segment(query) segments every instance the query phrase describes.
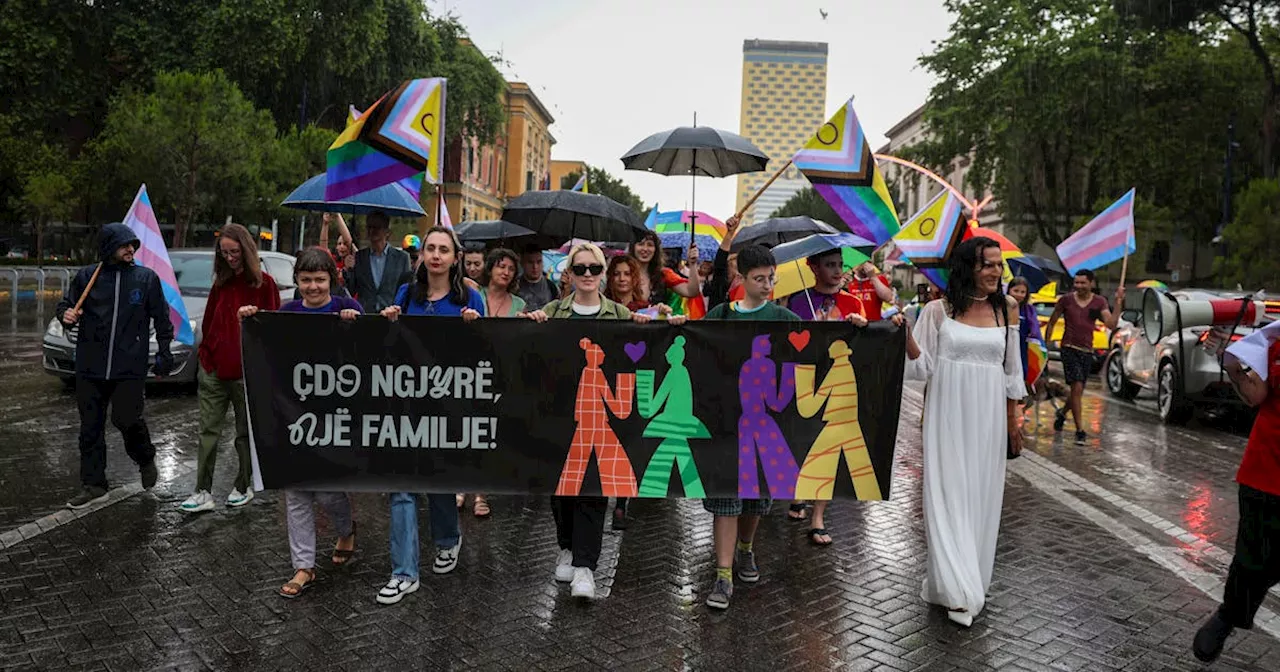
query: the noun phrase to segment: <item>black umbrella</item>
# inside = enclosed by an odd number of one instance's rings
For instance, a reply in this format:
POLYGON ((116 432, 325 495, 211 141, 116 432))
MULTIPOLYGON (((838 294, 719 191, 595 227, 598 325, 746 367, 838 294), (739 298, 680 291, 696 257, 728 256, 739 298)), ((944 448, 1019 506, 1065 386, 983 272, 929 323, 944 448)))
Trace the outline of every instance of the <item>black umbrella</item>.
POLYGON ((731 247, 731 252, 738 252, 747 245, 756 244, 771 248, 778 245, 802 239, 814 234, 838 234, 837 230, 824 222, 805 216, 782 218, 772 218, 759 223, 740 228, 731 247))
POLYGON ((606 197, 567 190, 551 191, 529 191, 510 201, 503 211, 502 220, 522 226, 545 238, 556 240, 561 244, 575 238, 593 241, 632 242, 640 240, 647 231, 638 213, 606 197))
POLYGON ((535 232, 525 227, 502 220, 490 220, 488 221, 469 221, 458 224, 455 228, 455 232, 461 242, 500 240, 535 235, 535 232))
POLYGON ((654 134, 637 144, 621 158, 627 170, 643 170, 664 175, 696 175, 718 177, 765 170, 769 157, 745 138, 734 133, 706 126, 677 128, 654 134))

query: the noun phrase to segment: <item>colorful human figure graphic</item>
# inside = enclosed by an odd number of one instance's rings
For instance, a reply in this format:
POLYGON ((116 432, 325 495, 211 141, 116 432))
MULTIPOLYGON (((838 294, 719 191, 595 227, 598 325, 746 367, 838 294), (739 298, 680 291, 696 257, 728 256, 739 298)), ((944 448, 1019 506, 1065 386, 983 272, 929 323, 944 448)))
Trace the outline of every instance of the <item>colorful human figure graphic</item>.
POLYGON ((653 370, 637 370, 639 412, 643 417, 650 418, 662 410, 648 425, 643 433, 644 437, 658 437, 663 439, 646 468, 639 489, 641 497, 666 497, 673 466, 679 471, 685 496, 691 498, 705 498, 705 492, 693 459, 688 440, 694 438, 710 438, 710 432, 692 413, 693 400, 690 376, 684 365, 684 336, 677 336, 666 352, 669 369, 656 393, 652 393, 655 375, 653 370))
POLYGON ((618 419, 625 419, 631 414, 635 384, 635 374, 618 374, 616 398, 600 366, 605 358, 603 350, 586 337, 578 344, 584 350, 587 364, 581 375, 576 396, 574 417, 577 425, 555 495, 574 496, 579 495, 591 455, 595 451, 599 470, 603 496, 609 497, 636 497, 637 483, 631 463, 609 423, 609 410, 618 419))
POLYGON ((745 499, 757 499, 761 497, 756 455, 764 469, 769 493, 774 499, 794 499, 799 470, 786 440, 769 411, 780 413, 790 404, 795 392, 794 363, 784 363, 781 386, 778 385, 776 363, 770 358, 771 344, 769 335, 760 335, 753 338, 751 358, 741 366, 739 380, 739 395, 743 412, 738 424, 739 450, 739 497, 745 499))
POLYGON ((797 393, 797 409, 804 418, 812 417, 826 405, 822 419, 826 424, 814 442, 800 470, 794 497, 798 499, 829 499, 832 495, 841 455, 845 458, 858 499, 879 500, 882 496, 858 420, 857 391, 856 379, 849 357, 851 351, 844 340, 836 340, 828 347, 833 364, 820 386, 814 391, 815 365, 798 365, 794 368, 797 393))

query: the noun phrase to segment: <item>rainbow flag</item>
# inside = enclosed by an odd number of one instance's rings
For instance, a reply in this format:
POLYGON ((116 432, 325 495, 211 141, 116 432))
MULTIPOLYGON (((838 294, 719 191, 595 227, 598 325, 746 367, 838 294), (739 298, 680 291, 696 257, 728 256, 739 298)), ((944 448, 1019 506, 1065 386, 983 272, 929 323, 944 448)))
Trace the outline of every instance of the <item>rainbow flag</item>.
POLYGON ((139 239, 139 247, 135 254, 135 261, 141 266, 151 269, 159 277, 165 299, 169 306, 169 316, 175 330, 175 340, 189 346, 194 346, 194 333, 180 292, 175 273, 144 183, 140 188, 123 221, 139 239))
POLYGON ((911 218, 893 237, 893 241, 898 250, 918 268, 944 266, 954 248, 965 235, 967 225, 963 220, 963 203, 948 190, 943 190, 911 218))
POLYGON ((330 147, 327 154, 326 200, 340 200, 390 183, 399 183, 412 193, 419 195, 423 179, 437 185, 442 178, 446 85, 444 78, 407 80, 357 117, 353 107, 349 112, 349 124, 330 147))
POLYGON ((1056 249, 1058 255, 1066 269, 1073 274, 1082 269, 1094 270, 1136 252, 1136 243, 1133 207, 1136 189, 1132 189, 1088 223, 1061 243, 1056 249))
POLYGON ((1048 360, 1048 354, 1044 342, 1040 340, 1033 339, 1028 341, 1028 360, 1027 369, 1024 373, 1025 381, 1028 386, 1033 385, 1039 378, 1047 368, 1048 360))
POLYGON ((579 178, 575 184, 571 189, 571 191, 579 191, 585 193, 590 193, 588 188, 587 179, 587 174, 584 172, 579 178))
MULTIPOLYGON (((366 125, 385 100, 379 100, 361 116, 347 126, 330 147, 326 155, 327 164, 325 197, 327 201, 341 200, 392 183, 413 182, 414 176, 422 173, 422 169, 411 166, 381 152, 361 140, 366 125)), ((411 193, 420 193, 420 184, 411 188, 411 193)))
POLYGON ((850 98, 793 157, 793 162, 837 213, 848 231, 881 245, 891 239, 899 230, 900 224, 883 176, 876 166, 871 148, 855 113, 850 98))

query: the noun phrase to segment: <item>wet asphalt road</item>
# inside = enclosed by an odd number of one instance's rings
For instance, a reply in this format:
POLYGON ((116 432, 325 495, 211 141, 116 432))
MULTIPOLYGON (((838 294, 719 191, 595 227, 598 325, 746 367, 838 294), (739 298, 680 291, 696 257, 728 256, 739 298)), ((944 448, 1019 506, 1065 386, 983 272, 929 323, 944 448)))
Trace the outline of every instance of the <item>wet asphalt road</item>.
MULTIPOLYGON (((248 507, 188 518, 175 509, 194 483, 196 400, 189 390, 150 390, 146 410, 158 452, 160 483, 152 493, 137 493, 137 472, 109 428, 109 476, 116 490, 111 503, 76 520, 58 512, 76 487, 78 421, 73 397, 40 368, 40 341, 55 300, 21 302, 16 315, 0 300, 0 614, 0 669, 659 669, 1112 670, 1200 669, 1188 652, 1191 633, 1217 603, 1236 531, 1236 492, 1233 480, 1248 429, 1221 422, 1176 429, 1161 426, 1148 399, 1132 404, 1107 399, 1095 382, 1085 403, 1087 445, 1053 433, 1047 404, 1028 418, 1028 456, 1010 463, 995 583, 988 608, 969 631, 958 630, 917 598, 924 559, 919 487, 919 390, 906 392, 890 503, 835 502, 827 518, 836 546, 813 549, 779 511, 763 522, 757 548, 765 580, 740 590, 726 615, 702 607, 711 574, 710 518, 696 502, 638 502, 632 530, 608 534, 598 579, 604 599, 584 608, 550 580, 556 546, 546 502, 532 497, 494 497, 494 517, 484 522, 465 515, 460 569, 445 577, 424 576, 422 590, 395 607, 378 607, 372 597, 388 575, 385 497, 367 494, 356 497, 361 552, 356 566, 339 572, 321 562, 321 582, 301 600, 283 601, 274 592, 290 573, 281 499, 269 491, 248 507)), ((1280 598, 1271 595, 1254 632, 1235 636, 1215 670, 1280 670, 1280 598)), ((219 500, 229 491, 235 454, 225 436, 214 491, 219 500)))

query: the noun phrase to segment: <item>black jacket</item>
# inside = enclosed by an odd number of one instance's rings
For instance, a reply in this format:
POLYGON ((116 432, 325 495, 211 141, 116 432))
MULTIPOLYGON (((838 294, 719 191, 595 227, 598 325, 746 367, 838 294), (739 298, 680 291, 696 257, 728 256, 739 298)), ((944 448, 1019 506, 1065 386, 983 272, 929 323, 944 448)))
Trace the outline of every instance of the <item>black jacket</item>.
MULTIPOLYGON (((159 278, 152 270, 133 264, 114 263, 112 259, 117 249, 131 242, 137 245, 138 239, 126 225, 114 223, 105 226, 100 236, 101 270, 81 308, 83 312, 77 325, 76 350, 76 374, 85 378, 112 380, 144 379, 149 371, 149 326, 153 321, 158 345, 156 373, 167 373, 172 364, 170 344, 175 334, 159 278)), ((61 322, 64 312, 74 307, 97 267, 93 265, 82 268, 73 279, 67 292, 57 305, 55 317, 61 322)))

